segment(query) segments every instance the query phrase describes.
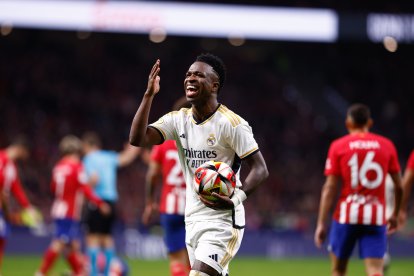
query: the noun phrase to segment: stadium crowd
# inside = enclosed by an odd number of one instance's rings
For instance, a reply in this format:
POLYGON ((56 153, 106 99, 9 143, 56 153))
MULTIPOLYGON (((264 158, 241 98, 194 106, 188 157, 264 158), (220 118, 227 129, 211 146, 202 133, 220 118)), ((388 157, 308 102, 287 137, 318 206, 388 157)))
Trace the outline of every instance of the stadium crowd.
MULTIPOLYGON (((93 33, 83 37, 75 32, 62 32, 23 30, 13 30, 11 34, 0 38, 0 146, 5 146, 14 137, 22 133, 29 137, 32 145, 31 160, 21 165, 21 176, 28 195, 34 205, 38 206, 47 219, 52 199, 49 186, 51 168, 58 159, 58 142, 64 135, 73 134, 81 136, 84 132, 92 130, 99 133, 106 148, 116 150, 127 141, 130 124, 146 85, 147 68, 159 57, 162 63, 160 99, 154 105, 150 120, 154 120, 167 111, 175 100, 183 95, 183 81, 186 67, 199 52, 212 52, 222 57, 228 67, 228 78, 218 100, 244 117, 252 127, 268 165, 270 178, 246 203, 247 227, 251 229, 272 228, 287 228, 300 231, 313 231, 323 177, 324 160, 331 140, 345 133, 343 118, 348 105, 353 102, 363 102, 371 107, 375 122, 374 130, 391 138, 396 145, 403 168, 414 143, 414 111, 411 107, 414 84, 412 80, 412 45, 401 45, 396 53, 388 53, 382 45, 365 43, 311 44, 279 42, 249 41, 236 49, 225 40, 178 37, 168 37, 165 42, 158 44, 151 43, 145 35, 134 35, 93 33)), ((144 180, 147 167, 141 160, 137 160, 130 166, 119 171, 118 186, 122 204, 118 204, 118 216, 124 225, 138 225, 145 206, 144 180)))

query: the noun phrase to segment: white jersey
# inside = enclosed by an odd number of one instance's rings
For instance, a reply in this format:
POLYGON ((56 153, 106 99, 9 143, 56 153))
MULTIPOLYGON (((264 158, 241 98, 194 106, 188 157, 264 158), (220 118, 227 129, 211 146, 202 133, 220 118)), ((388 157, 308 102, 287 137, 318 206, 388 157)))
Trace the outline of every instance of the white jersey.
POLYGON ((193 117, 191 108, 183 108, 178 111, 174 111, 167 114, 162 117, 156 122, 150 125, 159 131, 165 140, 175 139, 182 167, 186 182, 186 199, 185 218, 186 222, 199 221, 226 221, 233 224, 236 227, 244 227, 245 222, 243 205, 241 204, 233 210, 214 210, 205 206, 200 200, 194 188, 194 174, 196 169, 205 162, 211 160, 224 162, 233 168, 237 178, 236 189, 241 187, 240 177, 240 167, 242 159, 258 151, 258 146, 253 136, 252 129, 246 121, 223 105, 219 105, 218 109, 207 119, 202 122, 196 122, 193 117))

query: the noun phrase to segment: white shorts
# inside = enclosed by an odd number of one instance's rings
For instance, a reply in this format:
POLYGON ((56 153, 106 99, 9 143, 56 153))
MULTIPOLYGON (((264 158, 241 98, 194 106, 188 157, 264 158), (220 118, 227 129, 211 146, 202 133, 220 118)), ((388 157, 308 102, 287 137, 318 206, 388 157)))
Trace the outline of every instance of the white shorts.
POLYGON ((210 266, 220 273, 224 270, 228 271, 229 262, 233 259, 240 247, 244 232, 244 229, 239 229, 235 228, 229 223, 205 221, 200 221, 198 222, 192 222, 186 223, 186 243, 191 266, 193 266, 195 260, 198 260, 210 266))

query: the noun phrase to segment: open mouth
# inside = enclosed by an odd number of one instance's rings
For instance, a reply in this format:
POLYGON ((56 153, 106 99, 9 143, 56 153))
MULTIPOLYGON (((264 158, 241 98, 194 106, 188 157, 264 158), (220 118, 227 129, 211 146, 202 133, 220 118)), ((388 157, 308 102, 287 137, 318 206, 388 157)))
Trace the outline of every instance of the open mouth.
POLYGON ((193 85, 187 85, 186 88, 186 93, 187 97, 193 97, 197 95, 198 91, 198 87, 197 87, 193 85))

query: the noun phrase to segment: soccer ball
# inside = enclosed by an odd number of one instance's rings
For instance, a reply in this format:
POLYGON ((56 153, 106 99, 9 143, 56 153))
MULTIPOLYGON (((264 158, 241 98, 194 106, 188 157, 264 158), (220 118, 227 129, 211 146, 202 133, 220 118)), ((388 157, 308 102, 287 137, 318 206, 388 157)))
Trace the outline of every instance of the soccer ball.
POLYGON ((220 195, 231 197, 234 191, 236 184, 236 178, 235 174, 229 165, 223 162, 207 161, 195 170, 195 176, 194 187, 196 192, 204 198, 208 200, 213 201, 218 199, 211 194, 214 192, 220 195))

